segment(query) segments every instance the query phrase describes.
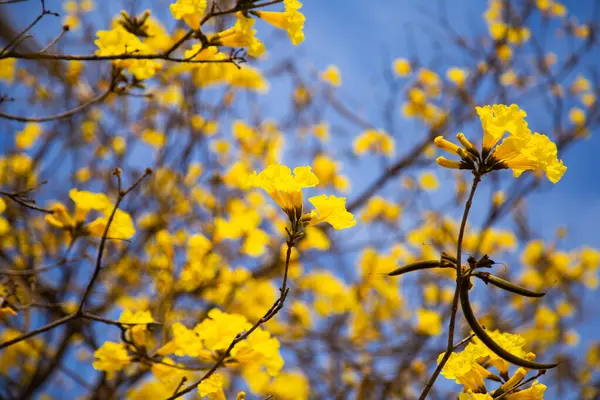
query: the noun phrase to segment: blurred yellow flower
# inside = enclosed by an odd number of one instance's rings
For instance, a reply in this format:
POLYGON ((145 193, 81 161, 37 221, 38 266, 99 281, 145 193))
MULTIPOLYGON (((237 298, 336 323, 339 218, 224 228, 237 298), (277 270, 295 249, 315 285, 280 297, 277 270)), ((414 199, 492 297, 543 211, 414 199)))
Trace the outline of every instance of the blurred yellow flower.
POLYGON ((131 358, 128 353, 125 344, 107 341, 98 349, 94 352, 94 356, 96 359, 93 363, 94 369, 107 372, 110 378, 116 372, 121 370, 131 363, 131 358))
POLYGON ((362 155, 369 151, 371 152, 378 153, 388 156, 392 156, 395 151, 395 146, 394 139, 385 132, 381 130, 369 129, 363 132, 360 136, 355 139, 354 144, 354 152, 358 155, 362 155))
POLYGON ((428 310, 420 308, 417 312, 417 324, 415 328, 416 332, 423 335, 433 336, 437 336, 441 335, 443 329, 442 324, 442 320, 441 315, 437 312, 432 310, 428 310))
POLYGON ((338 87, 341 85, 342 80, 341 75, 339 70, 336 66, 332 65, 329 65, 320 75, 320 79, 325 82, 329 83, 330 85, 338 87))
POLYGON ((261 56, 265 51, 265 46, 259 39, 255 37, 256 30, 252 29, 255 22, 254 19, 245 17, 240 11, 236 15, 237 19, 234 27, 225 30, 216 34, 210 38, 211 41, 220 46, 248 48, 248 55, 255 57, 261 56))
POLYGON ((16 58, 5 58, 0 60, 0 81, 4 81, 8 83, 12 82, 14 78, 16 63, 16 58))
POLYGON ((434 191, 438 189, 439 187, 439 183, 436 176, 433 172, 423 172, 419 177, 419 184, 422 189, 428 191, 434 191))
POLYGON ((404 77, 410 74, 412 69, 411 64, 407 59, 403 58, 399 58, 394 61, 393 65, 394 71, 398 76, 404 77))
POLYGON ((40 124, 36 123, 27 123, 24 129, 16 134, 15 140, 17 148, 22 149, 27 149, 31 148, 39 136, 42 132, 42 128, 40 124))
POLYGON ((167 139, 165 134, 154 129, 146 129, 142 132, 141 137, 142 141, 151 146, 158 149, 165 146, 167 139))

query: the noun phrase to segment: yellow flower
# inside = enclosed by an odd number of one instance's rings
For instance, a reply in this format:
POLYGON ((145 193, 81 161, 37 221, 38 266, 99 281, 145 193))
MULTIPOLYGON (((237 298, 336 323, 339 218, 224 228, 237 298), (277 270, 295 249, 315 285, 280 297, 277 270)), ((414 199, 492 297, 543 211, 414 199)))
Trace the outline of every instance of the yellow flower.
POLYGON ((594 93, 585 93, 581 96, 581 100, 583 104, 587 107, 590 107, 594 105, 596 101, 596 97, 594 93))
POLYGON ((385 132, 381 130, 369 129, 363 132, 360 136, 355 139, 354 144, 354 152, 358 155, 362 155, 369 151, 383 154, 387 156, 390 156, 394 154, 394 145, 395 147, 394 139, 385 132))
POLYGON ((22 149, 27 149, 31 148, 33 144, 37 139, 42 132, 42 128, 40 124, 36 123, 27 123, 24 129, 16 134, 15 140, 17 148, 22 149))
POLYGON ((302 13, 298 11, 302 6, 301 2, 297 0, 284 0, 285 12, 257 11, 253 12, 266 22, 280 29, 286 30, 290 39, 294 45, 298 45, 304 41, 303 26, 304 28, 305 17, 302 13))
POLYGON ((369 200, 360 217, 361 221, 370 222, 378 219, 382 219, 391 223, 396 222, 402 213, 402 209, 401 205, 390 202, 379 196, 372 196, 369 200))
POLYGON ((247 183, 250 172, 248 168, 244 162, 238 161, 231 166, 227 171, 223 177, 223 182, 227 185, 231 187, 238 188, 242 189, 246 187, 246 183, 247 183))
POLYGON ((495 193, 494 191, 492 198, 492 202, 495 208, 499 207, 502 203, 503 204, 506 199, 506 196, 504 192, 502 191, 496 191, 495 193))
POLYGON ((428 191, 434 191, 438 189, 439 185, 439 183, 435 175, 431 172, 423 172, 419 177, 419 184, 422 189, 428 191))
POLYGON ((109 376, 129 365, 131 361, 131 358, 128 354, 126 347, 123 343, 116 343, 108 341, 101 345, 103 346, 94 352, 94 356, 96 359, 93 363, 93 367, 98 370, 107 372, 109 376))
POLYGON ((426 86, 438 86, 440 82, 440 79, 438 75, 434 72, 426 68, 420 68, 418 72, 418 76, 417 78, 420 83, 426 86))
MULTIPOLYGON (((145 44, 136 36, 129 32, 120 25, 109 31, 97 31, 98 40, 93 41, 99 49, 94 53, 99 56, 106 56, 132 54, 136 54, 140 55, 153 53, 149 46, 145 44)), ((162 64, 156 60, 144 59, 126 59, 124 60, 113 60, 112 62, 116 67, 125 69, 139 80, 147 79, 155 75, 157 71, 162 68, 162 64)))
POLYGON ((339 70, 336 66, 332 65, 331 65, 326 68, 326 70, 322 72, 320 76, 321 80, 326 82, 334 86, 339 87, 341 84, 341 75, 339 70))
MULTIPOLYGON (((452 380, 459 384, 462 384, 467 391, 480 392, 485 391, 485 385, 484 378, 492 374, 488 370, 481 366, 477 361, 486 355, 480 348, 473 346, 470 343, 461 353, 452 353, 448 361, 443 368, 441 374, 446 378, 452 380)), ((444 355, 440 354, 438 358, 438 363, 444 355)))
POLYGON ((511 168, 515 177, 519 177, 525 170, 544 171, 548 179, 553 183, 557 183, 562 177, 568 168, 563 165, 562 160, 558 160, 556 144, 545 135, 540 134, 536 132, 529 137, 523 138, 512 136, 506 138, 494 150, 491 157, 499 162, 499 166, 505 168, 511 168))
POLYGON ((157 354, 161 355, 174 354, 178 356, 183 356, 198 357, 201 355, 209 359, 211 354, 207 354, 203 347, 202 342, 196 333, 191 329, 189 329, 179 322, 177 322, 172 325, 173 339, 157 350, 157 354))
MULTIPOLYGON (((265 51, 264 44, 259 39, 255 37, 256 30, 252 29, 255 22, 254 19, 245 17, 241 12, 238 11, 236 24, 232 27, 216 34, 210 40, 217 45, 231 47, 237 47, 248 48, 248 55, 255 57, 261 56, 265 51)), ((237 69, 234 65, 233 67, 237 69)))
POLYGON ((258 174, 255 172, 249 176, 248 185, 252 187, 259 187, 265 190, 269 195, 281 208, 285 212, 293 219, 300 218, 303 208, 302 189, 316 186, 319 182, 317 176, 312 172, 311 167, 307 166, 296 167, 293 172, 286 166, 276 164, 272 164, 258 174))
POLYGON ((348 188, 349 184, 347 176, 340 175, 338 171, 339 167, 337 163, 324 154, 318 154, 313 161, 314 171, 315 175, 318 177, 320 186, 324 186, 333 185, 338 190, 342 191, 348 188))
POLYGON ((512 58, 513 52, 510 46, 506 44, 502 44, 496 48, 496 52, 499 59, 504 62, 507 63, 512 58))
POLYGON ((314 206, 316 210, 312 210, 306 217, 309 225, 316 225, 322 222, 328 222, 334 229, 338 230, 348 228, 356 225, 356 221, 353 215, 346 210, 346 197, 341 197, 339 198, 333 195, 328 196, 324 194, 318 196, 314 196, 308 199, 310 203, 314 206))
POLYGON ((530 388, 514 393, 509 394, 506 398, 508 400, 544 400, 544 394, 547 388, 544 384, 539 384, 537 380, 532 383, 530 388))
POLYGON ((14 77, 16 62, 16 58, 5 58, 0 60, 0 80, 9 83, 13 81, 14 77))
POLYGON ((525 121, 526 113, 514 104, 508 106, 501 104, 489 106, 475 107, 476 111, 480 118, 483 130, 484 130, 483 145, 484 153, 492 149, 507 132, 512 136, 521 137, 527 137, 530 133, 527 122, 525 121))
POLYGON ((169 6, 173 18, 179 20, 183 19, 191 29, 199 29, 200 20, 206 10, 207 4, 207 0, 178 0, 169 6))
POLYGON ((571 86, 570 89, 573 93, 579 93, 586 92, 590 90, 591 84, 589 80, 583 76, 584 75, 578 74, 574 82, 573 82, 571 86))
POLYGON ((125 153, 127 146, 126 140, 124 137, 120 136, 115 136, 117 137, 114 137, 111 144, 114 151, 116 155, 122 155, 125 153))
MULTIPOLYGON (((102 236, 109 218, 114 206, 105 194, 80 191, 73 189, 68 194, 75 204, 75 216, 71 216, 64 205, 58 203, 53 206, 53 214, 45 216, 46 222, 58 228, 69 232, 73 237, 80 234, 85 235, 102 236), (84 225, 85 219, 90 210, 100 211, 104 215, 86 225, 84 225)), ((135 233, 135 228, 129 214, 117 208, 108 233, 108 237, 114 238, 130 239, 135 233)))
MULTIPOLYGON (((243 315, 225 313, 216 308, 208 311, 208 317, 198 324, 191 330, 179 323, 173 325, 173 339, 158 350, 159 355, 175 354, 179 356, 186 355, 192 357, 197 357, 205 361, 216 361, 239 333, 246 331, 252 326, 243 315)), ((258 328, 252 332, 245 341, 241 342, 231 350, 231 357, 225 360, 226 365, 239 365, 242 369, 242 373, 252 386, 251 375, 261 375, 276 376, 283 366, 284 362, 279 352, 280 342, 265 330, 258 328)))
POLYGON ((224 380, 222 374, 214 373, 208 378, 202 381, 197 387, 198 393, 201 397, 207 396, 210 400, 226 400, 226 398, 223 390, 223 386, 224 380))
POLYGON ((576 125, 580 126, 584 125, 586 120, 586 116, 585 112, 581 109, 576 107, 573 107, 569 112, 569 118, 572 123, 576 125))
POLYGON ((304 235, 302 240, 299 244, 299 249, 304 250, 310 249, 327 250, 330 248, 330 242, 328 236, 320 229, 316 227, 312 226, 307 226, 304 231, 304 235))
POLYGON ((127 324, 132 324, 128 330, 131 334, 133 341, 136 345, 144 345, 146 341, 146 337, 147 325, 157 322, 152 318, 150 311, 141 311, 133 312, 127 309, 122 312, 120 316, 119 321, 127 326, 127 324))
POLYGON ((461 156, 462 162, 454 161, 439 157, 436 161, 441 165, 448 168, 465 169, 475 169, 473 160, 484 165, 484 173, 499 169, 511 168, 515 177, 519 177, 525 170, 543 171, 551 182, 555 183, 561 179, 567 169, 557 157, 557 147, 547 136, 537 133, 532 134, 525 119, 526 113, 516 105, 507 106, 502 104, 475 108, 481 120, 484 135, 481 155, 462 133, 457 134, 457 138, 463 146, 462 149, 438 136, 434 141, 437 146, 449 152, 461 156), (498 143, 508 131, 509 135, 499 145, 498 143))
MULTIPOLYGON (((488 333, 497 344, 504 349, 514 355, 520 358, 525 358, 528 354, 522 349, 525 344, 525 339, 521 336, 516 334, 504 333, 496 330, 494 331, 488 331, 488 333)), ((472 342, 467 348, 473 347, 479 356, 480 357, 489 357, 489 363, 497 368, 500 373, 504 374, 508 373, 509 363, 491 351, 481 342, 475 337, 472 342)))
POLYGON ((167 138, 165 134, 156 130, 152 129, 145 129, 142 133, 141 138, 144 142, 153 147, 159 149, 166 144, 167 138))
POLYGON ((196 114, 197 115, 193 115, 190 121, 193 128, 197 131, 201 131, 204 135, 208 136, 212 136, 217 133, 219 127, 217 121, 209 121, 205 120, 205 118, 200 115, 196 114))
POLYGON ((313 271, 301 278, 297 286, 304 290, 310 290, 314 292, 315 296, 313 307, 317 314, 324 316, 344 313, 353 309, 355 305, 355 298, 352 294, 352 290, 329 271, 319 270, 313 271))
POLYGON ((273 381, 268 383, 265 387, 260 390, 261 394, 274 396, 272 397, 276 399, 291 400, 306 400, 309 398, 310 390, 309 382, 308 380, 301 371, 295 371, 291 372, 281 372, 273 381))
POLYGON ((394 61, 393 68, 394 66, 394 72, 398 75, 402 77, 404 77, 410 74, 411 72, 411 66, 410 62, 406 59, 402 58, 399 58, 394 61))
POLYGON ((435 311, 423 309, 422 308, 417 311, 417 325, 415 329, 419 334, 431 336, 437 336, 441 335, 442 331, 442 319, 439 313, 435 312, 435 311))
POLYGON ((447 72, 447 76, 449 80, 459 87, 463 87, 466 79, 469 73, 465 70, 460 68, 450 68, 447 72))
POLYGON ((328 142, 329 140, 329 124, 326 122, 322 122, 312 127, 312 130, 313 134, 322 142, 328 142))

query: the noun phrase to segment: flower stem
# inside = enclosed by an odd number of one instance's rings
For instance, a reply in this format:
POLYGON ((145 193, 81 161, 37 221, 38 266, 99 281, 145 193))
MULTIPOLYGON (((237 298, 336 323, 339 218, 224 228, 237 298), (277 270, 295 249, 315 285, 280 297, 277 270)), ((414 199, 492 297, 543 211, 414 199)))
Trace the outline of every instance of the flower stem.
POLYGON ((418 400, 424 400, 433 386, 438 376, 450 357, 454 348, 454 334, 456 322, 456 316, 458 308, 460 291, 463 283, 462 269, 461 265, 462 247, 465 230, 468 217, 471 208, 474 195, 478 185, 481 180, 481 175, 474 171, 474 177, 469 196, 465 206, 459 231, 456 258, 456 287, 452 303, 452 308, 450 317, 447 346, 443 357, 428 381, 418 400))

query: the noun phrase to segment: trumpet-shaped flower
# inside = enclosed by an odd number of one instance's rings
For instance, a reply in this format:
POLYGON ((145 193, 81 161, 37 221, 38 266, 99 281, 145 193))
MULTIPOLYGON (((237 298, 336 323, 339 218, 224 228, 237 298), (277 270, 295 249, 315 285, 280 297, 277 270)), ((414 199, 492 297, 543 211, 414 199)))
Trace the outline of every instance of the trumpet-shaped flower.
POLYGON ((512 393, 506 396, 507 400, 544 400, 544 394, 547 388, 545 385, 541 384, 536 380, 532 384, 530 388, 514 393, 512 393))
POLYGON ((328 195, 323 194, 318 196, 314 196, 308 199, 311 204, 315 207, 305 218, 309 218, 309 225, 315 225, 322 222, 326 222, 333 226, 337 230, 348 228, 356 225, 356 221, 353 215, 346 210, 346 198, 333 195, 328 196, 328 195))
POLYGON ((169 6, 172 15, 175 19, 179 20, 183 19, 191 29, 199 29, 200 19, 206 10, 207 4, 207 0, 178 0, 169 6))
MULTIPOLYGON (((485 392, 485 384, 484 379, 491 374, 488 370, 482 367, 476 360, 486 355, 480 348, 473 346, 467 346, 461 353, 452 353, 450 357, 441 372, 444 377, 448 379, 454 379, 458 384, 462 384, 466 390, 470 390, 474 392, 485 392)), ((438 359, 438 363, 444 355, 441 353, 438 359)))
POLYGON ((97 370, 104 371, 111 375, 129 365, 131 361, 131 359, 124 344, 107 341, 99 349, 94 352, 94 356, 96 359, 93 363, 93 367, 97 370))
POLYGON ((501 144, 497 146, 492 154, 493 159, 498 161, 503 168, 511 168, 515 177, 519 177, 525 170, 535 170, 544 171, 548 179, 553 183, 557 183, 562 177, 566 171, 567 167, 563 165, 563 162, 557 158, 557 145, 544 135, 535 132, 532 136, 523 138, 512 136, 503 140, 501 144))
MULTIPOLYGON (((520 358, 524 358, 528 355, 522 348, 525 344, 525 339, 521 336, 516 334, 504 333, 497 330, 488 332, 494 341, 504 349, 514 355, 520 358)), ((478 349, 477 350, 481 357, 488 356, 489 358, 489 363, 497 368, 500 373, 505 374, 508 372, 509 363, 490 350, 481 342, 477 339, 474 339, 474 343, 471 345, 478 349)))
POLYGON ((449 160, 443 157, 438 157, 437 163, 446 168, 479 170, 479 174, 499 169, 512 169, 515 177, 519 177, 524 171, 529 170, 544 172, 549 180, 553 183, 557 183, 562 177, 567 169, 557 157, 557 146, 545 135, 531 132, 525 119, 526 113, 516 105, 499 105, 476 107, 484 132, 482 150, 481 154, 462 133, 457 134, 457 138, 463 147, 459 147, 440 136, 433 140, 436 146, 452 154, 460 155, 462 161, 449 160), (507 131, 510 135, 503 139, 507 131))
MULTIPOLYGON (((106 195, 102 193, 95 193, 73 189, 68 194, 75 204, 75 212, 73 216, 68 212, 65 206, 59 203, 54 204, 52 208, 53 213, 45 217, 46 222, 53 226, 68 232, 73 236, 82 235, 102 236, 103 234, 113 209, 113 205, 106 195), (86 217, 90 210, 100 211, 104 215, 86 225, 85 222, 86 217)), ((107 237, 129 239, 135 234, 135 228, 132 220, 129 214, 121 210, 117 209, 114 214, 107 237)))
POLYGON ((500 104, 490 105, 482 107, 476 107, 476 111, 480 118, 483 130, 484 130, 483 145, 484 154, 490 151, 507 132, 512 136, 519 137, 528 137, 531 133, 525 120, 527 114, 515 104, 508 106, 500 104))
POLYGON ((299 218, 303 210, 302 189, 316 186, 319 182, 317 176, 312 172, 311 167, 307 166, 296 167, 293 172, 286 166, 276 164, 272 164, 263 171, 259 173, 254 172, 248 179, 249 186, 262 188, 290 217, 299 218))
POLYGON ((218 45, 232 47, 248 48, 248 55, 255 57, 261 56, 265 51, 265 46, 259 39, 255 37, 256 30, 252 29, 255 22, 254 19, 246 17, 240 12, 236 13, 237 19, 236 23, 233 27, 220 32, 211 38, 211 42, 218 45))
POLYGON ((305 16, 298 10, 302 7, 302 3, 297 0, 284 0, 285 11, 281 12, 263 11, 257 11, 254 13, 266 22, 278 28, 286 31, 290 39, 294 45, 298 45, 304 41, 304 34, 303 29, 305 20, 305 16))

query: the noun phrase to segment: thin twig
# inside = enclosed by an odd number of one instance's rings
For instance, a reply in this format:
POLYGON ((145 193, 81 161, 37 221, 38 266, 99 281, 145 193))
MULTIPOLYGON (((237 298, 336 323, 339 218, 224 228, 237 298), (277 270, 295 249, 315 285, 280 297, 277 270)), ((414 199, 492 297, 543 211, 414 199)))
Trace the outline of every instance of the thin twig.
POLYGON ((121 191, 121 183, 120 170, 115 169, 114 174, 117 178, 118 182, 118 195, 117 200, 108 219, 99 245, 95 268, 91 278, 82 296, 78 309, 78 313, 83 313, 83 309, 101 269, 102 258, 110 227, 120 204, 127 194, 137 187, 145 177, 149 176, 153 172, 149 169, 146 169, 145 173, 132 185, 125 191, 121 191))
POLYGON ((86 288, 81 300, 77 311, 64 317, 52 322, 32 331, 7 341, 0 343, 0 350, 7 347, 55 328, 70 321, 81 317, 82 318, 90 319, 114 325, 122 326, 123 324, 92 315, 82 310, 100 271, 101 267, 102 257, 105 245, 107 239, 108 231, 116 213, 118 207, 123 198, 138 186, 144 178, 152 173, 152 169, 146 169, 145 173, 133 184, 127 190, 123 191, 121 189, 120 170, 116 169, 114 173, 118 178, 119 186, 118 199, 107 222, 98 251, 95 270, 91 279, 86 288))
POLYGON ((22 206, 33 210, 42 212, 48 214, 53 214, 53 211, 51 210, 39 207, 31 203, 34 202, 29 199, 23 198, 23 196, 17 193, 12 193, 8 192, 0 191, 0 196, 4 196, 10 199, 16 203, 22 206))
POLYGON ((211 376, 223 365, 225 360, 230 354, 234 347, 240 342, 248 338, 250 334, 263 324, 272 318, 282 309, 289 290, 287 283, 289 266, 292 248, 294 247, 296 238, 296 230, 293 226, 292 232, 287 242, 287 250, 284 271, 284 275, 280 289, 280 296, 271 307, 248 331, 240 333, 234 338, 226 350, 206 374, 196 381, 180 391, 177 391, 170 397, 166 400, 174 400, 193 390, 205 380, 211 376))
POLYGON ((39 53, 43 53, 50 48, 60 40, 70 29, 69 25, 63 25, 61 32, 59 35, 39 51, 39 53))
POLYGON ((0 112, 0 117, 3 118, 23 122, 47 122, 69 117, 82 111, 92 105, 99 102, 103 101, 112 92, 114 88, 114 84, 111 84, 108 90, 89 101, 78 106, 72 109, 59 114, 54 115, 45 117, 25 117, 17 116, 0 112))
POLYGON ((462 244, 469 212, 471 208, 474 195, 478 185, 481 179, 481 175, 475 171, 471 190, 464 210, 459 232, 457 247, 456 261, 456 287, 453 299, 449 325, 448 340, 446 350, 443 357, 440 361, 427 383, 418 400, 425 400, 428 394, 440 373, 450 357, 454 348, 454 335, 459 299, 460 290, 463 282, 461 262, 462 250, 462 244))
POLYGON ((75 312, 55 321, 54 321, 39 328, 17 337, 7 341, 0 343, 0 350, 27 339, 55 328, 76 318, 79 315, 75 312))

